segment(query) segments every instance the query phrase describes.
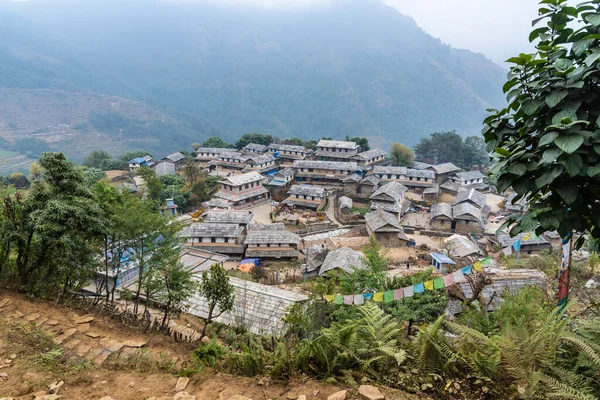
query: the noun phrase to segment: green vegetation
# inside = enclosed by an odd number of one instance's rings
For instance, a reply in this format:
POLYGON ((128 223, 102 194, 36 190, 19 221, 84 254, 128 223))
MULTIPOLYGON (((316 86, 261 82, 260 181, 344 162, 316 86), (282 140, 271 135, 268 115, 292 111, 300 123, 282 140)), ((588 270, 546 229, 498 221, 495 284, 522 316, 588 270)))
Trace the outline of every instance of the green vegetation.
MULTIPOLYGON (((537 233, 558 230, 562 238, 573 232, 590 232, 596 238, 600 237, 600 205, 596 200, 600 194, 600 138, 599 134, 600 98, 596 89, 599 71, 600 41, 598 37, 598 18, 600 5, 596 2, 585 2, 574 8, 562 0, 545 3, 533 25, 539 26, 530 34, 530 41, 536 41, 536 53, 519 55, 508 60, 512 65, 504 90, 507 95, 508 107, 495 112, 485 120, 484 136, 489 150, 495 152, 491 172, 497 177, 497 186, 500 193, 511 186, 517 193, 515 200, 526 198, 530 208, 522 215, 509 218, 506 225, 516 222, 511 229, 511 235, 535 229, 537 233)), ((575 245, 581 246, 584 240, 582 235, 575 245)))
POLYGON ((450 162, 462 168, 469 168, 475 166, 483 166, 489 164, 489 156, 485 146, 484 140, 478 136, 471 136, 464 139, 454 131, 448 132, 438 132, 434 133, 428 138, 421 138, 419 142, 414 148, 416 157, 419 161, 434 164, 450 162))
POLYGON ((240 137, 236 142, 235 146, 237 149, 241 149, 250 143, 266 145, 269 145, 273 139, 271 135, 265 135, 258 133, 253 133, 249 134, 245 134, 240 137))
POLYGON ((206 329, 213 319, 221 315, 222 313, 232 311, 234 304, 234 287, 229 283, 229 279, 227 274, 223 267, 219 265, 213 265, 209 270, 202 273, 202 278, 198 290, 199 294, 206 299, 208 306, 208 315, 201 333, 200 340, 206 335, 206 329))
POLYGON ((393 165, 398 166, 410 166, 414 159, 414 152, 409 148, 399 143, 395 142, 396 143, 392 143, 390 154, 393 161, 393 165))

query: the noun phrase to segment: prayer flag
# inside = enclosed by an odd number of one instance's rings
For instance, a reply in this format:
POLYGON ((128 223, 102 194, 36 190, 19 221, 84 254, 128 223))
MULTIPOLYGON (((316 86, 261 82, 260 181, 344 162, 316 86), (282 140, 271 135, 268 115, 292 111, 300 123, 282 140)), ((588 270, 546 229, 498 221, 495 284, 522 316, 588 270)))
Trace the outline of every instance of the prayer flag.
MULTIPOLYGON (((481 260, 480 261, 482 266, 487 266, 492 264, 492 257, 490 256, 485 258, 481 260)), ((499 257, 500 253, 500 252, 498 252, 497 254, 499 257)))
POLYGON ((516 241, 518 242, 513 243, 512 247, 513 247, 516 252, 520 251, 521 244, 521 240, 516 241))
POLYGON ((417 293, 423 293, 425 291, 424 284, 425 283, 419 283, 414 285, 414 292, 417 293))
POLYGON ((326 295, 325 297, 326 301, 330 302, 334 301, 334 295, 326 295))
POLYGON ((353 303, 353 295, 345 295, 343 300, 344 304, 348 305, 352 305, 353 303))
POLYGON ((530 239, 531 238, 531 234, 527 234, 521 239, 525 241, 526 241, 530 239))
POLYGON ((384 293, 382 292, 375 292, 373 296, 373 300, 376 302, 381 302, 383 301, 383 297, 384 293))
POLYGON ((390 302, 394 300, 394 292, 391 290, 384 292, 384 302, 390 302))
POLYGON ((464 273, 462 274, 468 275, 472 273, 472 266, 470 265, 471 266, 467 266, 461 269, 461 271, 464 273))
POLYGON ((344 296, 340 295, 335 295, 334 300, 334 304, 338 304, 339 305, 343 304, 344 296))
POLYGON ((453 279, 455 283, 461 283, 466 282, 466 279, 462 270, 458 270, 458 271, 453 272, 453 279))
POLYGON ((407 287, 403 288, 404 295, 405 299, 407 297, 412 297, 414 294, 414 287, 412 286, 407 287))
POLYGON ((473 264, 473 269, 476 271, 481 271, 483 270, 482 263, 478 261, 473 264))
POLYGON ((362 294, 357 294, 359 295, 354 295, 354 297, 353 301, 355 305, 363 305, 365 300, 362 294))
POLYGON ((401 300, 404 296, 403 289, 398 289, 394 290, 394 300, 401 300))
POLYGON ((434 289, 440 289, 445 287, 444 284, 444 279, 442 278, 435 278, 434 281, 434 289))
POLYGON ((445 287, 447 287, 451 286, 455 284, 453 274, 448 274, 443 277, 443 279, 445 287))
POLYGON ((429 281, 424 282, 424 285, 425 289, 430 290, 434 290, 434 285, 433 280, 429 280, 429 281))
POLYGON ((365 301, 371 300, 373 297, 373 293, 365 293, 367 294, 363 294, 365 301))

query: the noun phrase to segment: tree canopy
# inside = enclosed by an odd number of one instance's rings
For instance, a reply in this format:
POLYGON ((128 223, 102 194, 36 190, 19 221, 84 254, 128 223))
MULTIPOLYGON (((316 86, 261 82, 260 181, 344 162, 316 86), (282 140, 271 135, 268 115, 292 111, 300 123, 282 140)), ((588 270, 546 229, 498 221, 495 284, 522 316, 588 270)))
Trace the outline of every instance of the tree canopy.
POLYGON ((390 154, 392 159, 395 166, 409 166, 413 162, 414 158, 414 152, 408 147, 396 142, 392 143, 390 154))
POLYGON ((421 138, 418 144, 414 147, 416 158, 420 161, 433 164, 437 164, 450 162, 460 167, 465 168, 480 165, 485 165, 489 162, 489 157, 485 148, 485 144, 482 138, 478 136, 471 136, 464 139, 454 131, 447 132, 435 132, 428 138, 421 138))
POLYGON ((548 230, 557 230, 564 237, 573 231, 590 231, 594 237, 600 237, 600 165, 600 93, 597 88, 600 78, 600 15, 598 2, 585 2, 576 7, 569 6, 565 0, 545 1, 529 38, 536 43, 536 53, 521 54, 506 61, 512 64, 504 89, 508 104, 505 109, 495 110, 485 121, 484 135, 489 151, 494 151, 494 162, 490 170, 497 178, 497 187, 500 192, 512 187, 517 194, 516 200, 526 198, 530 208, 522 215, 511 218, 507 223, 517 222, 511 229, 512 234, 535 229, 539 233, 548 230))
POLYGON ((251 143, 266 145, 269 145, 273 139, 271 135, 266 134, 254 133, 245 134, 240 137, 236 142, 235 147, 241 149, 247 145, 251 143))

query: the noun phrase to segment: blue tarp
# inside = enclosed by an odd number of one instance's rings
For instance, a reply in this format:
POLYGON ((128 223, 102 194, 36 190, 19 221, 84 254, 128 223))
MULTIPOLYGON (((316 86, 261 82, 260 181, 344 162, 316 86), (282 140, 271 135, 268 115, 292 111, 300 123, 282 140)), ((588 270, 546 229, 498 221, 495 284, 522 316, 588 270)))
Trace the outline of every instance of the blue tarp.
POLYGON ((435 253, 430 253, 430 254, 434 261, 437 261, 438 263, 455 265, 456 263, 446 255, 445 254, 435 253))
POLYGON ((245 259, 241 261, 240 260, 240 265, 245 264, 252 263, 256 266, 260 266, 260 259, 256 258, 247 258, 249 259, 245 259))

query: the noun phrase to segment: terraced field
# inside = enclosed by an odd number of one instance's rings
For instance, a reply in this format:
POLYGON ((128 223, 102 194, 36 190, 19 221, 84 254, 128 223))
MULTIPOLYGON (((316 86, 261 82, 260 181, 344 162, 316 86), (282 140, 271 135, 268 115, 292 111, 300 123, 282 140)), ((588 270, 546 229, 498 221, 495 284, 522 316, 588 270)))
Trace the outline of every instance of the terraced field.
POLYGON ((17 171, 26 172, 29 168, 30 164, 34 162, 35 160, 29 158, 24 155, 14 152, 6 150, 0 150, 0 175, 4 176, 17 171))

